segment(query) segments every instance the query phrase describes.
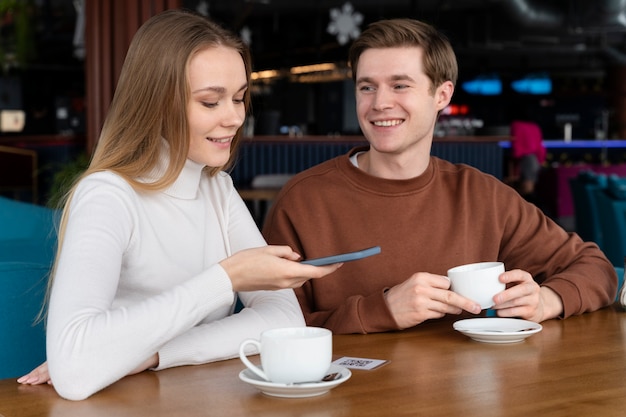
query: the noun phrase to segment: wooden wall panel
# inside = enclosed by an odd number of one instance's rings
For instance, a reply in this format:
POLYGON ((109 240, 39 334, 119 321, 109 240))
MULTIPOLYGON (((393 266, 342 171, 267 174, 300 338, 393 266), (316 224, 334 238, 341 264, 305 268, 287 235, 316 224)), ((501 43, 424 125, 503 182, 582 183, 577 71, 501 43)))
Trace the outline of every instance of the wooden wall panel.
POLYGON ((182 6, 182 0, 139 0, 135 1, 121 0, 87 0, 85 14, 86 23, 85 28, 86 56, 86 123, 86 141, 88 153, 93 151, 96 143, 110 103, 112 99, 115 87, 129 44, 137 29, 150 17, 166 9, 178 8, 182 6))

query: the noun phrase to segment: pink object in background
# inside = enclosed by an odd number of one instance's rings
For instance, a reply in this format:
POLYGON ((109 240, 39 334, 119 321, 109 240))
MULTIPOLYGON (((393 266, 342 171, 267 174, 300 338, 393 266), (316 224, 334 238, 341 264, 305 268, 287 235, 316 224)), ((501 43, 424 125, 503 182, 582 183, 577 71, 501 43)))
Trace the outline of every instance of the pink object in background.
POLYGON ((514 158, 518 159, 525 155, 532 154, 536 155, 538 161, 541 165, 546 160, 546 149, 543 143, 543 138, 541 130, 539 126, 533 122, 521 121, 513 121, 511 124, 511 143, 513 155, 514 158))

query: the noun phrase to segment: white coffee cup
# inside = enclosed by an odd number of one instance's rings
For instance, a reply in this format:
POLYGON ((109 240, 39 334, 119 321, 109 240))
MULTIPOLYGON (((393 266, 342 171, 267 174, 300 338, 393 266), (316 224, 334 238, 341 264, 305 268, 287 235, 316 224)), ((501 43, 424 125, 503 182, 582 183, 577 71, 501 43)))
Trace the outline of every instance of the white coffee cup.
POLYGON ((285 384, 318 381, 324 377, 330 368, 332 357, 332 332, 327 329, 315 327, 294 327, 292 328, 279 328, 263 331, 260 337, 260 341, 255 339, 247 339, 241 343, 239 353, 241 361, 254 373, 265 380, 272 382, 285 384), (255 345, 260 353, 262 369, 253 364, 247 357, 245 352, 248 345, 255 345))
POLYGON ((448 270, 447 275, 451 283, 451 290, 479 304, 482 309, 488 309, 494 305, 493 297, 498 293, 505 289, 505 284, 499 281, 499 277, 505 270, 503 262, 481 262, 458 266, 448 270))

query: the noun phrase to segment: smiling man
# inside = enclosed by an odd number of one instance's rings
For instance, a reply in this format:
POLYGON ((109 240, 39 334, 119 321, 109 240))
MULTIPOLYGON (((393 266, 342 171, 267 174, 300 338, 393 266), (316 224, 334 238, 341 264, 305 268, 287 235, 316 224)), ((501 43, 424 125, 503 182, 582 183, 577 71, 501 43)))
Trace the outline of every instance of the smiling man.
POLYGON ((435 124, 439 114, 451 101, 458 73, 455 54, 448 40, 432 26, 411 19, 393 19, 372 23, 351 46, 349 60, 353 71, 359 124, 369 144, 298 174, 283 187, 264 224, 264 234, 269 243, 289 245, 305 258, 315 258, 379 245, 383 250, 380 255, 349 263, 326 277, 308 282, 296 291, 308 325, 327 327, 337 333, 366 333, 404 329, 448 315, 479 314, 481 310, 477 303, 452 292, 446 274, 449 268, 462 264, 485 261, 503 261, 507 270, 500 278, 507 288, 494 297, 494 308, 500 317, 519 317, 536 322, 588 312, 610 305, 618 289, 615 269, 595 244, 584 242, 575 234, 569 234, 502 182, 467 165, 456 165, 430 155, 435 124))

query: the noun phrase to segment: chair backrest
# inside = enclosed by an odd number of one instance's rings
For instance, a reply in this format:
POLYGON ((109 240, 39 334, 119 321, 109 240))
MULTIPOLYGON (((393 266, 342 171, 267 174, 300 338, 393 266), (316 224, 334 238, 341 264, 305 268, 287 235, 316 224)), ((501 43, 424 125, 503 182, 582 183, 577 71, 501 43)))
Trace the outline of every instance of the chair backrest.
POLYGON ((25 202, 10 199, 4 197, 0 197, 0 239, 28 239, 34 236, 40 236, 42 232, 47 234, 55 229, 53 228, 56 211, 47 207, 25 202))
POLYGON ((18 377, 25 374, 43 362, 46 358, 45 347, 45 331, 43 322, 34 323, 40 310, 45 296, 49 271, 49 266, 34 263, 16 262, 0 262, 0 341, 0 379, 18 377))
POLYGON ((58 211, 42 206, 0 197, 0 261, 10 261, 31 262, 47 264, 51 264, 55 253, 57 238, 56 240, 55 222, 58 211))
POLYGON ((602 231, 599 217, 594 190, 606 188, 606 184, 603 185, 596 181, 591 181, 583 175, 579 175, 578 177, 574 177, 569 180, 570 189, 574 206, 574 216, 576 232, 584 241, 594 241, 602 250, 603 246, 602 231))
POLYGON ((583 240, 595 242, 602 248, 602 234, 594 190, 601 189, 606 189, 608 185, 608 178, 606 174, 585 170, 578 172, 578 176, 568 179, 574 205, 574 219, 576 228, 576 232, 583 240))
POLYGON ((251 188, 274 188, 279 189, 283 187, 293 176, 293 174, 262 174, 254 177, 251 183, 251 188))
POLYGON ((620 301, 620 294, 624 285, 624 271, 625 271, 624 267, 615 267, 616 272, 618 277, 618 289, 616 297, 616 301, 620 301))
POLYGON ((624 257, 626 254, 626 200, 618 200, 612 197, 603 189, 594 189, 595 200, 597 205, 602 233, 603 245, 602 250, 614 266, 619 267, 624 267, 624 257))

